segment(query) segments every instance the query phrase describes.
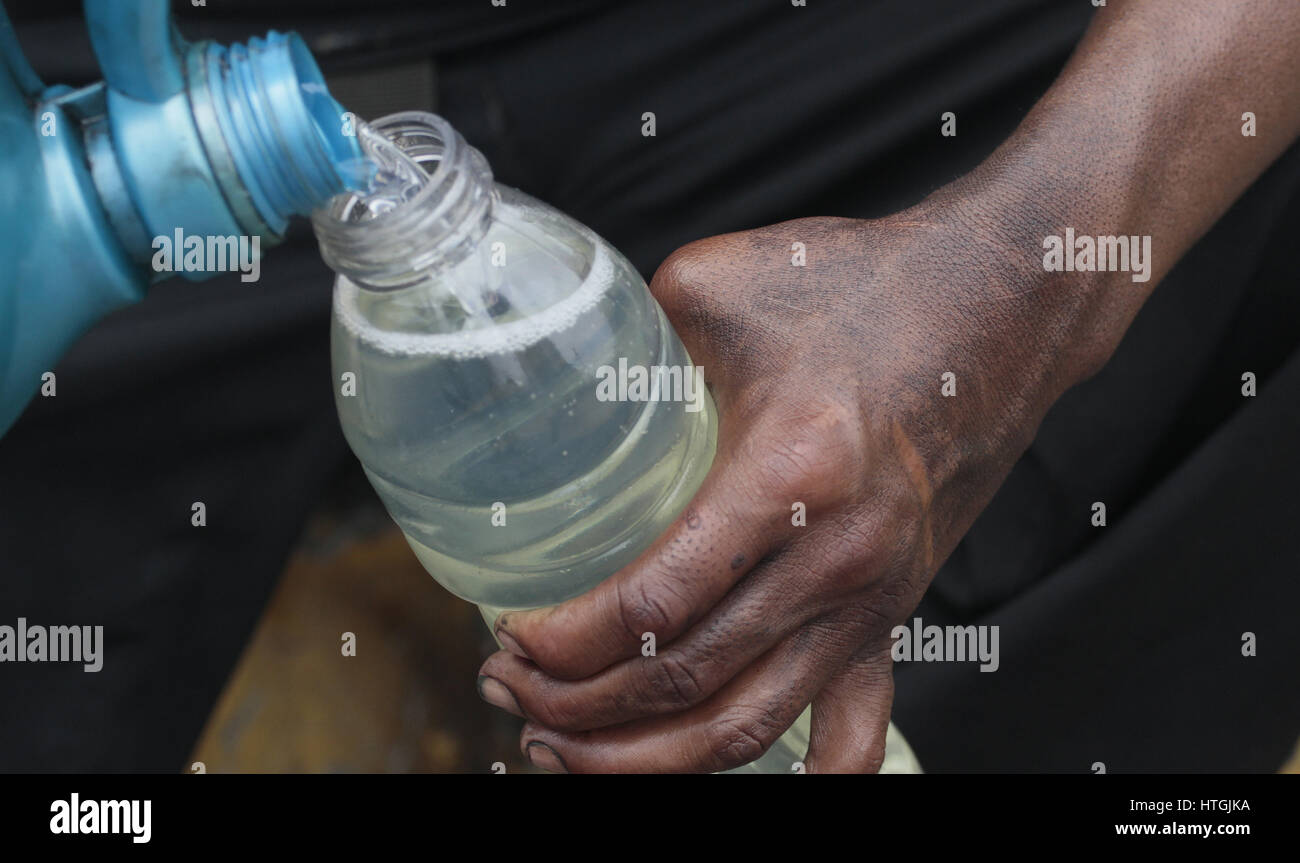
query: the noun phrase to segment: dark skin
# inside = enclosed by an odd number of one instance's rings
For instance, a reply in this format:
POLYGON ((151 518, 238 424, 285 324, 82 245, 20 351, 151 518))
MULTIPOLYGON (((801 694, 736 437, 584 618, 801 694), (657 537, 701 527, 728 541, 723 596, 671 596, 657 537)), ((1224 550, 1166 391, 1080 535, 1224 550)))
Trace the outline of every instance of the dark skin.
POLYGON ((1149 293, 1175 262, 1300 133, 1300 4, 1292 0, 1111 0, 1096 16, 1073 60, 1014 135, 978 169, 907 211, 877 221, 814 217, 697 241, 672 254, 650 285, 709 382, 721 416, 718 452, 710 475, 684 514, 639 559, 587 594, 553 608, 502 615, 496 631, 505 648, 481 668, 480 690, 495 705, 527 718, 520 744, 534 765, 569 772, 718 771, 758 757, 812 704, 809 772, 875 772, 881 763, 892 700, 891 629, 908 620, 931 580, 1033 439, 1044 414, 1066 390, 1104 365, 1149 293), (1151 235, 1154 257, 1150 282, 1134 283, 1129 273, 1044 273, 1042 239, 1069 226, 1087 235, 1151 235), (642 634, 655 633, 658 655, 642 657, 642 634), (807 248, 807 266, 790 265, 795 241, 807 248), (1257 135, 1242 136, 1243 113, 1257 117, 1257 135), (795 501, 806 506, 806 526, 791 524, 795 501), (940 391, 946 372, 955 375, 956 396, 940 391))

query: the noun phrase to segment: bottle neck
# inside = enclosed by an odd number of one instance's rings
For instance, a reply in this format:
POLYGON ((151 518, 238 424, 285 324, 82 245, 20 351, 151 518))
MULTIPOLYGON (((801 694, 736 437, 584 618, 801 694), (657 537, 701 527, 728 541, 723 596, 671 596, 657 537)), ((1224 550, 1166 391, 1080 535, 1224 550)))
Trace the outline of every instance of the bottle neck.
POLYGON ((472 147, 441 117, 423 112, 401 112, 381 119, 360 130, 392 143, 427 175, 417 189, 393 182, 391 174, 404 166, 385 165, 385 152, 371 149, 368 154, 375 163, 379 178, 369 191, 340 194, 312 215, 322 257, 331 268, 363 288, 382 291, 411 286, 465 258, 485 236, 497 197, 490 168, 481 153, 472 147))

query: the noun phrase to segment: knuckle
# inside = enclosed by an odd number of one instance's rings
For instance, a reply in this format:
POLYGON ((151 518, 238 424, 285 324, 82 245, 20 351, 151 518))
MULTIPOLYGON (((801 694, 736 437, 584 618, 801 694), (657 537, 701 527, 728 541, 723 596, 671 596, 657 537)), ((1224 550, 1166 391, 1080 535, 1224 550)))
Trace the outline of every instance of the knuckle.
POLYGON ((644 661, 644 670, 649 699, 656 707, 672 710, 686 709, 700 703, 708 694, 699 677, 691 668, 691 662, 676 651, 669 650, 644 661))
POLYGON ((716 769, 723 770, 745 765, 761 757, 771 746, 785 729, 784 725, 772 711, 765 707, 736 707, 727 708, 709 727, 707 734, 707 752, 716 769))
POLYGON ((849 511, 837 515, 835 520, 818 538, 822 548, 827 580, 836 587, 844 590, 855 591, 880 580, 893 570, 877 514, 849 511))
POLYGON ((618 587, 616 599, 621 626, 629 643, 640 642, 645 633, 654 633, 658 639, 669 637, 679 616, 676 611, 677 601, 668 591, 655 588, 642 582, 623 584, 618 587))
POLYGON ((872 513, 863 513, 857 508, 835 514, 833 523, 828 525, 827 535, 824 540, 827 558, 837 563, 843 563, 857 569, 874 570, 880 565, 880 527, 872 513))
POLYGON ((856 498, 858 478, 868 475, 862 420, 854 406, 841 399, 828 399, 802 404, 779 418, 769 437, 769 449, 763 461, 763 469, 772 484, 785 491, 812 497, 830 508, 856 498))
POLYGON ((884 762, 885 756, 885 747, 882 741, 881 743, 874 743, 863 753, 863 772, 870 774, 878 774, 884 762))
POLYGON ((657 270, 651 281, 651 291, 665 308, 680 309, 700 294, 702 289, 713 279, 713 264, 707 241, 696 241, 677 249, 666 258, 657 270))

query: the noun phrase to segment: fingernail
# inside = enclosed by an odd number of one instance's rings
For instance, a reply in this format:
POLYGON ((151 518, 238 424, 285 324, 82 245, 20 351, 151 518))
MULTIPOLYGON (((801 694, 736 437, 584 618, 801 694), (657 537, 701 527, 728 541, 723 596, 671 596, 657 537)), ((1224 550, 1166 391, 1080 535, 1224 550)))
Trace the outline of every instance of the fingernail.
POLYGON ((523 659, 529 659, 527 654, 519 643, 504 627, 506 620, 506 616, 504 615, 498 619, 494 631, 495 636, 503 648, 523 659))
POLYGON ((532 765, 552 773, 568 773, 566 766, 558 754, 549 746, 539 741, 533 741, 526 745, 526 755, 532 765))
POLYGON ((516 699, 510 690, 503 684, 494 678, 484 675, 480 675, 477 680, 479 696, 489 704, 520 717, 524 715, 516 699))

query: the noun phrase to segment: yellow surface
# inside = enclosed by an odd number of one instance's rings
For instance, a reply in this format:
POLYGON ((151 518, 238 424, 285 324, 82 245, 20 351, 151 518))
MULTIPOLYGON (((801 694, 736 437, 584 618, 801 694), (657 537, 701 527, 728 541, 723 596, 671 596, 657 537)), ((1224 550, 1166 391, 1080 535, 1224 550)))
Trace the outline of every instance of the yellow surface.
MULTIPOLYGON (((493 762, 503 762, 511 773, 526 768, 517 744, 519 721, 481 702, 475 690, 477 668, 494 647, 474 607, 442 590, 421 568, 395 526, 350 543, 336 553, 296 553, 214 711, 192 757, 210 772, 492 772, 493 762), (356 656, 342 655, 344 632, 356 635, 356 656)), ((317 533, 332 526, 316 524, 317 533)))

